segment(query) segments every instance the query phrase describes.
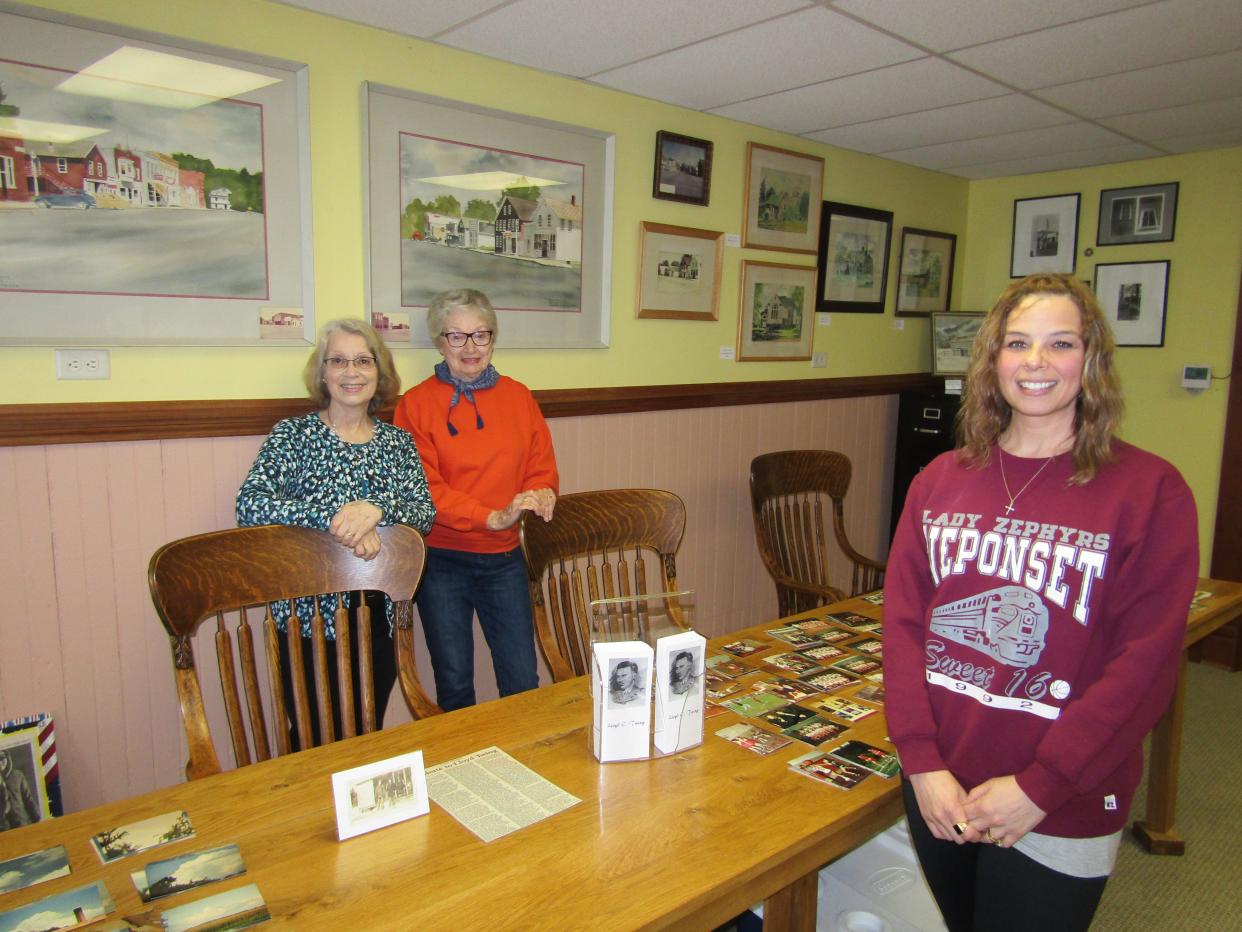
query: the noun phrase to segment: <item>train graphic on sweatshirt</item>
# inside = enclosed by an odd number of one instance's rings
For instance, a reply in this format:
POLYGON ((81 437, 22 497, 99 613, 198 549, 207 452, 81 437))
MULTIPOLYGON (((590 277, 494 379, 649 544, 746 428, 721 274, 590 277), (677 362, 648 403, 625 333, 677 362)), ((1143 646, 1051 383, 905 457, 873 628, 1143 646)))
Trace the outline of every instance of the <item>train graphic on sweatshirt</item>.
POLYGON ((1035 592, 1020 586, 1004 586, 934 608, 930 622, 930 629, 944 638, 980 651, 1009 666, 1028 668, 1037 662, 1045 646, 1048 626, 1048 610, 1035 592))

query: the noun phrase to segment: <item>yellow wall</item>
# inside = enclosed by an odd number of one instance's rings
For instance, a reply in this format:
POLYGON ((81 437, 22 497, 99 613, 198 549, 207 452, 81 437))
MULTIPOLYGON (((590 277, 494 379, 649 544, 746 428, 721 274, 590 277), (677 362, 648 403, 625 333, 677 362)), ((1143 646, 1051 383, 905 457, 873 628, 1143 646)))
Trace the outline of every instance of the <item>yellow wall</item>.
POLYGON ((1180 387, 1181 367, 1187 364, 1210 365, 1216 377, 1230 374, 1242 264, 1242 147, 1084 169, 976 182, 970 184, 967 257, 962 278, 962 308, 985 310, 1008 283, 1014 199, 1081 192, 1077 274, 1093 282, 1095 264, 1170 259, 1169 284, 1164 347, 1158 348, 1121 348, 1117 354, 1128 409, 1122 432, 1125 438, 1176 463, 1195 493, 1200 515, 1201 547, 1206 567, 1216 507, 1228 382, 1219 379, 1203 394, 1193 395, 1180 387), (1100 193, 1101 189, 1179 181, 1180 187, 1173 243, 1095 247, 1100 193))
MULTIPOLYGON (((718 323, 638 320, 634 316, 640 222, 644 220, 739 233, 746 141, 752 140, 827 157, 825 197, 895 211, 895 238, 903 224, 964 234, 968 182, 631 96, 260 0, 44 0, 38 6, 309 64, 310 124, 316 303, 318 317, 361 316, 364 308, 363 173, 361 146, 361 84, 372 81, 616 133, 611 347, 600 351, 498 351, 497 367, 537 388, 553 388, 845 376, 926 370, 928 359, 926 322, 911 321, 897 333, 892 315, 832 315, 830 326, 815 328, 815 350, 827 352, 828 368, 811 370, 808 363, 721 362, 719 347, 735 345, 741 258, 814 265, 814 257, 727 247, 718 323), (703 208, 655 200, 650 195, 655 133, 663 129, 712 140, 715 145, 711 205, 703 208)), ((8 378, 0 385, 0 403, 297 396, 304 394, 298 376, 306 351, 287 348, 113 348, 110 382, 56 382, 52 348, 0 348, 8 378)), ((431 351, 403 350, 397 353, 403 380, 409 385, 428 374, 435 359, 431 351)))

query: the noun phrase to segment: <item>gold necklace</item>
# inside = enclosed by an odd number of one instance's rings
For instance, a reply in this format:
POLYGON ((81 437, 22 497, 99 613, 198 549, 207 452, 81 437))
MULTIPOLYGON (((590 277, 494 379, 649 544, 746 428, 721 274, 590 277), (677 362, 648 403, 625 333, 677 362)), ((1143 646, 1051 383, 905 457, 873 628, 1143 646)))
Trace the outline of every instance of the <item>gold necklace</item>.
POLYGON ((1014 502, 1035 480, 1050 463, 1055 459, 1056 455, 1050 456, 1018 491, 1016 494, 1011 492, 1007 482, 1003 463, 1004 451, 998 444, 997 448, 1002 480, 1006 493, 1009 497, 1009 501, 1005 508, 1006 515, 1010 515, 1014 510, 1014 502))

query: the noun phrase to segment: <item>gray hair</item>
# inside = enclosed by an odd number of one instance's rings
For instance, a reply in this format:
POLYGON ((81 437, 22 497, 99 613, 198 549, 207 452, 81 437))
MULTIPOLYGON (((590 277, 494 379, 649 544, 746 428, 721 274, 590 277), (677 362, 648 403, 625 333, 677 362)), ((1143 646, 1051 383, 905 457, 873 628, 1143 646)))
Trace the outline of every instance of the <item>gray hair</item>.
POLYGON ((458 309, 467 309, 477 311, 483 318, 486 324, 486 328, 492 332, 492 342, 495 343, 499 335, 497 316, 488 297, 483 292, 473 289, 453 289, 438 293, 431 299, 427 314, 427 330, 432 342, 438 346, 440 342, 445 320, 452 311, 458 309))

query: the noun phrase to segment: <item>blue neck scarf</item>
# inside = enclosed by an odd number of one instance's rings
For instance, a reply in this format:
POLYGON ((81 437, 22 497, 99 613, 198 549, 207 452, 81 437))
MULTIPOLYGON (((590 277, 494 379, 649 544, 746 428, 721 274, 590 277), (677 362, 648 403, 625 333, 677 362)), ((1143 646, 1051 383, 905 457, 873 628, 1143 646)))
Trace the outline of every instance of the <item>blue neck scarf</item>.
POLYGON ((447 425, 450 436, 456 436, 458 431, 451 421, 453 409, 463 397, 475 407, 476 415, 476 428, 481 430, 485 427, 473 392, 493 388, 498 383, 499 374, 493 365, 489 364, 485 370, 474 380, 468 382, 453 375, 445 361, 435 364, 434 373, 439 380, 453 386, 454 390, 447 416, 447 425))

